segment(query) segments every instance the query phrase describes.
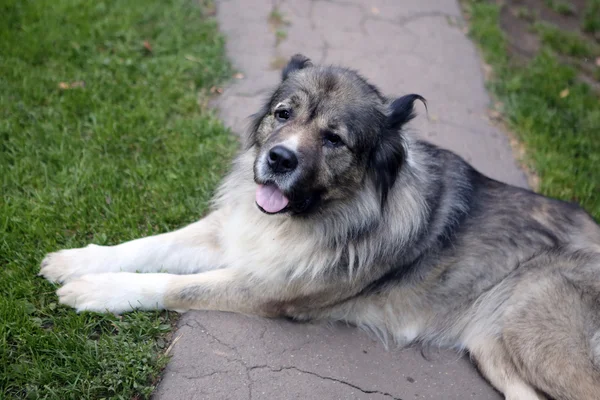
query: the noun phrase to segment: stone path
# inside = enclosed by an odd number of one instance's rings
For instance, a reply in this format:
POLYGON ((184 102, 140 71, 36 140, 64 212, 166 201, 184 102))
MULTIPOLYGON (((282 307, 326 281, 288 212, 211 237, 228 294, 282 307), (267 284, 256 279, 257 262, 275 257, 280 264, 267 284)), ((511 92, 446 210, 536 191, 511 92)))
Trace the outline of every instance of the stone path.
MULTIPOLYGON (((228 56, 242 75, 220 97, 217 104, 222 118, 235 132, 244 132, 248 116, 256 111, 268 91, 280 78, 279 66, 298 51, 308 56, 316 63, 342 64, 358 70, 387 94, 397 96, 415 91, 429 100, 429 119, 424 112, 411 125, 425 138, 459 153, 488 176, 507 182, 526 187, 526 178, 516 165, 506 136, 492 125, 486 117, 489 98, 484 88, 482 67, 474 46, 465 35, 459 7, 455 0, 295 0, 279 1, 257 0, 223 0, 217 2, 217 17, 227 41, 228 56)), ((301 324, 217 312, 189 312, 182 317, 171 362, 155 395, 157 399, 429 399, 497 399, 501 398, 478 374, 468 361, 448 351, 427 351, 424 357, 419 349, 389 350, 358 330, 350 327, 301 324)))

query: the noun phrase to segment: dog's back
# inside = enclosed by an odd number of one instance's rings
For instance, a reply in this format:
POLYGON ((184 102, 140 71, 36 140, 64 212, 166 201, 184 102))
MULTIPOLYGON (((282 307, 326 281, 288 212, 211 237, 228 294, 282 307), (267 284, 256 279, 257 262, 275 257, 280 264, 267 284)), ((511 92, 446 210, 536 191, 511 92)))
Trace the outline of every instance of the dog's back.
POLYGON ((421 170, 433 176, 421 180, 430 184, 428 229, 412 248, 423 248, 413 261, 389 272, 363 292, 369 303, 393 305, 393 310, 371 311, 365 325, 384 320, 398 342, 417 341, 467 349, 485 375, 510 398, 538 398, 529 385, 557 399, 600 399, 600 228, 590 216, 577 205, 549 198, 492 180, 478 173, 457 156, 426 143, 420 143, 412 149, 425 155, 421 170))

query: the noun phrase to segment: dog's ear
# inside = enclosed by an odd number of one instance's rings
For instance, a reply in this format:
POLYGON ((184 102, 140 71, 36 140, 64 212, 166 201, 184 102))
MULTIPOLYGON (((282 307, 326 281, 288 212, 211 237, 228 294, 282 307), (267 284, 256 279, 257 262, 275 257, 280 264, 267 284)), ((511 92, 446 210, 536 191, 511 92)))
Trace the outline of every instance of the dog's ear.
POLYGON ((382 209, 385 206, 389 192, 392 188, 395 182, 401 166, 406 157, 406 151, 403 138, 397 131, 391 131, 385 130, 382 134, 382 136, 371 154, 369 171, 372 171, 373 177, 377 191, 380 197, 380 202, 382 209))
POLYGON ((401 127, 415 117, 413 104, 417 100, 421 101, 426 105, 426 101, 422 96, 415 94, 411 94, 399 98, 393 101, 389 107, 389 113, 386 119, 385 127, 382 130, 378 143, 373 150, 370 161, 370 170, 373 171, 375 184, 380 195, 381 207, 384 208, 389 192, 395 183, 400 169, 406 157, 406 148, 404 139, 399 131, 401 127))
POLYGON ((295 54, 290 60, 287 64, 282 71, 282 80, 286 80, 290 73, 309 67, 313 65, 310 59, 305 56, 301 54, 295 54))
POLYGON ((421 96, 417 94, 408 94, 397 99, 392 102, 389 107, 389 114, 387 120, 388 129, 397 130, 407 123, 415 117, 414 108, 414 102, 418 100, 422 102, 425 106, 427 108, 426 100, 421 96))

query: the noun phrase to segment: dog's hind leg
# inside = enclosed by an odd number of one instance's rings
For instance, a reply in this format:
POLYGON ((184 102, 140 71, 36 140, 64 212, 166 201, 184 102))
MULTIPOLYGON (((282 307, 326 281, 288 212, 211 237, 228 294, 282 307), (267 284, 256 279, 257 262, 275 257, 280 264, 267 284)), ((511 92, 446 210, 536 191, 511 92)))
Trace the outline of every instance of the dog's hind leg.
POLYGON ((51 281, 64 282, 83 275, 113 272, 167 272, 175 274, 187 274, 200 272, 221 267, 221 251, 218 239, 218 232, 220 220, 219 210, 201 220, 176 231, 126 242, 115 246, 103 246, 91 245, 81 248, 64 250, 49 254, 42 261, 40 274, 51 281))
POLYGON ((497 390, 503 393, 507 400, 542 400, 546 398, 538 392, 521 377, 501 339, 497 338, 488 337, 486 338, 479 338, 467 346, 472 359, 475 363, 480 371, 497 390))
MULTIPOLYGON (((502 334, 506 348, 519 371, 531 383, 556 400, 583 400, 600 399, 600 367, 597 363, 598 350, 595 338, 599 331, 597 310, 598 304, 597 295, 573 281, 568 279, 560 272, 547 269, 541 280, 539 274, 531 279, 522 282, 516 287, 503 322, 503 330, 502 334)), ((574 273, 582 269, 577 267, 574 273)))

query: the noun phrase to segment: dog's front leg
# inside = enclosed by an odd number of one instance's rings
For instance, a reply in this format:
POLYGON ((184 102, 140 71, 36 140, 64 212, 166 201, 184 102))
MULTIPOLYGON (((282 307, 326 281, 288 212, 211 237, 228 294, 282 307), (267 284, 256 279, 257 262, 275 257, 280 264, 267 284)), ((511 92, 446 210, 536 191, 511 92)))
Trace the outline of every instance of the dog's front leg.
POLYGON ((220 245, 218 239, 218 233, 222 211, 216 211, 199 221, 176 231, 126 242, 115 246, 103 246, 91 245, 81 248, 64 250, 48 254, 42 262, 40 274, 49 280, 55 282, 64 282, 83 275, 113 272, 167 272, 175 274, 187 274, 205 271, 222 267, 220 263, 222 259, 220 245))
POLYGON ((201 310, 215 310, 237 312, 252 314, 268 314, 268 304, 273 300, 281 299, 285 289, 286 296, 290 296, 290 287, 282 285, 257 281, 249 274, 237 268, 226 268, 193 275, 113 273, 87 275, 71 280, 57 291, 61 303, 75 308, 79 311, 90 311, 119 313, 139 309, 143 310, 164 309, 183 311, 192 309, 201 310))

